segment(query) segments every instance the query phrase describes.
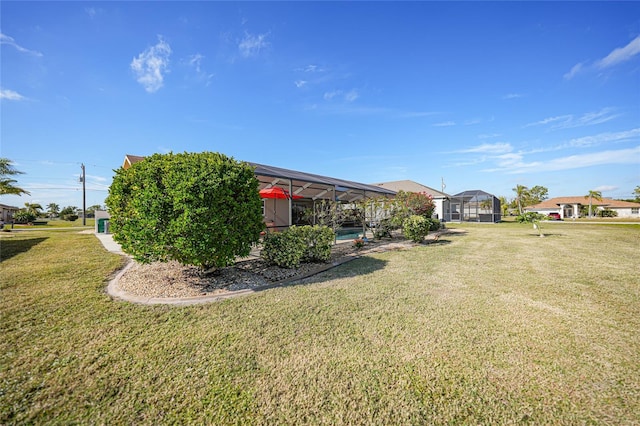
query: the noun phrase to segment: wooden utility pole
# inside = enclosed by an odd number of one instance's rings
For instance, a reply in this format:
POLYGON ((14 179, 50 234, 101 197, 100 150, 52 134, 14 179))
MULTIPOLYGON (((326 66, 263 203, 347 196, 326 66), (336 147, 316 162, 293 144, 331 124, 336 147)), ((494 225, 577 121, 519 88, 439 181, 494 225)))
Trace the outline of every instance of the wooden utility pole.
POLYGON ((82 211, 83 219, 83 226, 86 226, 86 187, 85 183, 86 179, 85 171, 85 167, 84 163, 81 164, 82 174, 81 179, 82 183, 83 195, 83 213, 82 211))

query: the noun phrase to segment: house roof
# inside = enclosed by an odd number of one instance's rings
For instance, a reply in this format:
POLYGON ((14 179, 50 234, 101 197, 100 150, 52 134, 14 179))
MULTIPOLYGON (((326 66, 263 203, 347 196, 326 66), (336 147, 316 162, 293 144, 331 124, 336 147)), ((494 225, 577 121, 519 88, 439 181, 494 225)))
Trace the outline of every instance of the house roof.
POLYGON ((11 205, 0 204, 0 208, 7 210, 20 210, 20 207, 10 206, 11 205))
MULTIPOLYGON (((581 196, 571 196, 569 197, 558 197, 545 200, 538 204, 526 207, 526 209, 552 209, 557 208, 561 205, 575 205, 573 204, 585 205, 589 205, 589 197, 581 196)), ((637 203, 625 201, 615 200, 607 198, 603 198, 599 200, 592 198, 592 205, 610 208, 640 208, 640 203, 637 203)))
POLYGON ((480 199, 495 198, 495 196, 484 191, 480 190, 467 190, 451 196, 452 199, 460 199, 465 200, 480 199))
POLYGON ((389 189, 396 192, 400 191, 421 193, 425 193, 432 196, 434 198, 449 198, 449 195, 445 193, 411 180, 399 180, 397 181, 391 181, 387 182, 375 183, 373 185, 383 188, 389 189))
POLYGON ((122 168, 127 169, 133 165, 133 164, 138 162, 144 159, 146 157, 127 154, 124 159, 122 168))
MULTIPOLYGON (((288 190, 290 179, 293 194, 304 198, 319 199, 326 198, 335 192, 335 197, 342 201, 351 202, 372 194, 387 196, 395 195, 396 191, 372 185, 314 174, 255 163, 246 162, 254 168, 256 177, 260 183, 260 189, 278 186, 288 190)), ((141 156, 126 155, 122 167, 126 169, 135 163, 145 159, 141 156)))
MULTIPOLYGON (((363 191, 385 195, 395 195, 396 191, 391 190, 372 185, 340 179, 272 166, 249 162, 247 163, 255 168, 255 174, 262 183, 261 177, 267 177, 285 179, 290 179, 294 188, 294 194, 301 195, 307 198, 319 198, 321 192, 324 193, 329 187, 333 187, 336 191, 342 194, 355 192, 353 190, 363 191)), ((353 197, 347 197, 348 200, 353 197)))

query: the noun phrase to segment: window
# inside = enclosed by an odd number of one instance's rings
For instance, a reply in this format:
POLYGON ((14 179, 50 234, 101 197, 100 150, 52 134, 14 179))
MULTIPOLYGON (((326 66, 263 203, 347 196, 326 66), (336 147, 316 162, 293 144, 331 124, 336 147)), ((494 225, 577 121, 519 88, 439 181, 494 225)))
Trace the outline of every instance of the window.
POLYGON ((632 214, 639 214, 640 212, 640 208, 632 208, 631 211, 632 214))

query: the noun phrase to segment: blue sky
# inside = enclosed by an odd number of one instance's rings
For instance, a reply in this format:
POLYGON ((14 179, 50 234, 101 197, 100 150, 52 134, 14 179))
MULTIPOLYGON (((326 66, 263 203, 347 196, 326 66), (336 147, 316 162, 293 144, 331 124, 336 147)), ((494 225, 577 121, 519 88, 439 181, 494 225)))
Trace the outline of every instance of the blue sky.
POLYGON ((104 203, 114 170, 121 166, 125 154, 218 151, 235 158, 367 183, 410 179, 440 190, 443 179, 450 194, 476 188, 511 198, 516 184, 547 186, 550 196, 582 195, 598 189, 607 197, 628 198, 640 181, 640 3, 632 2, 473 2, 45 2, 1 2, 0 156, 10 158, 24 174, 18 177, 19 185, 31 192, 31 196, 2 196, 0 203, 21 206, 26 202, 81 206, 80 164, 87 165, 87 206, 104 203))

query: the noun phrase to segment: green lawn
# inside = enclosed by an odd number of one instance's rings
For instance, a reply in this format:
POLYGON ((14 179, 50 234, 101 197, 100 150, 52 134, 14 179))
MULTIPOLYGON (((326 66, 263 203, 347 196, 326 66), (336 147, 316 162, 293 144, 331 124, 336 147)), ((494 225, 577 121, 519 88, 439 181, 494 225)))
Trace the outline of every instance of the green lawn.
POLYGON ((94 228, 95 224, 95 218, 86 218, 86 225, 83 225, 83 221, 81 218, 74 221, 69 221, 56 218, 54 219, 40 218, 36 221, 44 222, 45 220, 46 224, 31 225, 21 224, 14 224, 13 226, 9 223, 5 224, 5 229, 14 229, 21 230, 25 229, 32 230, 52 228, 82 228, 80 227, 94 228))
POLYGON ((0 233, 0 424, 49 423, 146 424, 506 424, 640 424, 640 225, 553 224, 543 228, 547 236, 540 239, 530 225, 507 223, 494 225, 456 225, 463 233, 442 236, 437 244, 360 258, 298 285, 274 289, 218 303, 185 307, 145 306, 113 301, 105 293, 106 279, 123 263, 119 257, 105 252, 96 238, 76 231, 0 233))

